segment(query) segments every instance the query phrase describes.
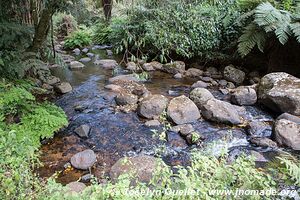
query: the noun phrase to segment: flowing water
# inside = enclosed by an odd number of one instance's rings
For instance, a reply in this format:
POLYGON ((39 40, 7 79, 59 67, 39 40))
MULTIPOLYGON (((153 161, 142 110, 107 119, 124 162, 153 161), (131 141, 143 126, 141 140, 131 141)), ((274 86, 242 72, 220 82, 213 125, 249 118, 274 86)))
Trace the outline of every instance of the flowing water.
MULTIPOLYGON (((181 164, 186 166, 189 162, 189 153, 191 149, 208 149, 217 155, 225 146, 233 152, 232 155, 245 149, 249 150, 254 149, 266 154, 273 154, 274 152, 267 149, 263 149, 252 147, 248 142, 245 127, 232 127, 200 120, 193 124, 194 128, 202 134, 205 138, 204 142, 199 147, 191 146, 184 149, 173 147, 169 143, 159 140, 151 129, 144 125, 145 120, 138 117, 135 112, 125 113, 115 111, 114 94, 104 88, 109 78, 112 77, 112 71, 102 69, 91 62, 83 69, 78 71, 71 71, 67 68, 61 68, 53 69, 53 74, 58 77, 63 81, 70 82, 74 89, 71 93, 66 94, 58 98, 56 104, 63 108, 69 119, 69 126, 55 135, 53 139, 47 141, 41 148, 41 160, 45 165, 38 170, 41 177, 48 178, 58 171, 57 181, 65 184, 77 180, 83 175, 89 173, 86 171, 81 171, 73 169, 64 170, 64 165, 69 162, 70 158, 76 153, 86 149, 93 149, 97 155, 97 162, 92 170, 92 174, 101 179, 105 177, 109 171, 111 166, 120 158, 127 154, 128 156, 141 153, 151 155, 161 155, 165 162, 171 166, 181 164), (91 128, 89 139, 83 139, 79 137, 74 133, 74 129, 83 124, 88 124, 91 128), (77 110, 80 106, 81 111, 75 111, 77 110)), ((171 99, 176 96, 189 93, 191 84, 197 80, 193 79, 174 79, 171 75, 160 72, 152 72, 150 81, 144 84, 152 94, 162 94, 171 99)), ((273 117, 259 107, 248 106, 246 118, 251 119, 255 119, 272 123, 273 117)), ((223 94, 216 89, 212 88, 211 91, 218 98, 224 100, 228 100, 227 96, 223 94)), ((106 58, 104 50, 93 52, 99 54, 101 58, 106 58)), ((118 73, 126 73, 126 71, 120 69, 118 73)), ((158 133, 162 128, 160 126, 158 133)))

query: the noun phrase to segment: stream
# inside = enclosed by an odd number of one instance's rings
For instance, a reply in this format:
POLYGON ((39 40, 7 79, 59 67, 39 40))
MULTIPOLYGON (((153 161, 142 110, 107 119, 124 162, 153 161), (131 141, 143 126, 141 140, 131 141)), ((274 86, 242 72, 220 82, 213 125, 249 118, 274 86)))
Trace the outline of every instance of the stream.
MULTIPOLYGON (((215 154, 219 154, 225 146, 229 149, 230 155, 233 159, 241 152, 247 152, 256 151, 258 156, 257 161, 262 164, 278 154, 279 149, 264 148, 252 146, 248 141, 247 133, 244 126, 230 126, 209 122, 201 119, 193 124, 195 130, 201 133, 205 138, 200 145, 196 145, 183 147, 174 146, 171 141, 161 141, 150 128, 144 125, 146 120, 139 117, 135 112, 123 113, 115 110, 114 93, 104 88, 108 81, 113 76, 111 70, 106 70, 90 62, 82 70, 72 71, 65 67, 52 69, 53 75, 58 77, 63 81, 69 82, 73 86, 73 91, 57 98, 55 103, 65 111, 69 120, 69 126, 57 133, 53 139, 49 140, 41 148, 41 155, 40 160, 45 165, 38 170, 39 175, 44 178, 47 178, 58 172, 57 181, 64 184, 78 180, 84 175, 90 173, 87 171, 78 170, 71 168, 65 169, 65 166, 73 155, 85 149, 91 149, 97 154, 97 161, 91 171, 94 176, 101 180, 107 176, 112 165, 120 158, 126 156, 132 156, 138 154, 161 156, 166 163, 171 166, 189 164, 190 151, 204 149, 208 150, 215 154), (74 133, 74 129, 87 123, 91 128, 89 136, 86 140, 79 137, 74 133)), ((188 95, 190 91, 190 86, 198 80, 192 78, 174 79, 172 75, 158 71, 150 72, 152 78, 144 84, 152 94, 161 94, 170 99, 183 94, 188 95)), ((262 108, 258 106, 245 106, 246 110, 245 118, 249 120, 256 120, 265 122, 270 125, 269 135, 271 134, 272 126, 275 116, 262 108)), ((208 88, 217 99, 229 101, 228 96, 221 93, 217 88, 212 87, 208 88)), ((92 53, 99 54, 102 59, 107 58, 105 50, 97 50, 92 53)), ((117 70, 117 74, 127 74, 126 70, 122 68, 117 70)), ((162 127, 157 127, 157 132, 162 131, 162 127)), ((118 62, 121 58, 115 57, 118 62)))

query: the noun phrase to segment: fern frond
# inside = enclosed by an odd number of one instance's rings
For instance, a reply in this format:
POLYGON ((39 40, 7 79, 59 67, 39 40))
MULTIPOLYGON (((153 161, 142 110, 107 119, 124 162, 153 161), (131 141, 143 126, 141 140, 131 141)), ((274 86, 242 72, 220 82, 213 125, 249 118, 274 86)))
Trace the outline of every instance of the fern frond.
POLYGON ((300 22, 296 22, 296 23, 291 24, 290 27, 295 37, 300 44, 300 22))
POLYGON ((263 51, 267 37, 266 33, 254 23, 250 23, 245 29, 242 35, 239 39, 238 51, 241 56, 243 57, 250 53, 255 46, 257 45, 258 48, 262 53, 263 51))

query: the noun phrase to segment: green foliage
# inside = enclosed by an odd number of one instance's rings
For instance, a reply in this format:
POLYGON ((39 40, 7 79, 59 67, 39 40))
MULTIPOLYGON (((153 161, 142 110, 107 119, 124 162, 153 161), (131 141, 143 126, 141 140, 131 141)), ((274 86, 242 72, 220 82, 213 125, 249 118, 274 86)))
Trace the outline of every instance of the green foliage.
POLYGON ((53 22, 54 30, 58 35, 67 36, 70 32, 68 31, 72 31, 76 29, 77 27, 77 22, 75 18, 72 15, 61 12, 57 13, 53 16, 53 22))
POLYGON ((0 140, 0 194, 3 199, 21 199, 34 198, 41 189, 41 184, 37 176, 32 172, 38 164, 39 165, 38 157, 36 152, 40 146, 40 139, 52 137, 53 133, 67 124, 66 116, 62 110, 54 105, 47 103, 37 103, 33 95, 27 90, 32 88, 29 83, 21 84, 16 84, 1 82, 0 87, 0 140), (7 120, 12 114, 15 118, 20 119, 20 122, 16 121, 7 120))
POLYGON ((299 18, 292 12, 287 11, 292 9, 290 5, 294 5, 289 0, 290 4, 283 4, 284 9, 285 8, 289 10, 282 10, 275 8, 270 2, 262 3, 255 8, 253 16, 253 20, 245 29, 242 35, 240 36, 238 50, 241 56, 245 56, 250 53, 253 48, 257 46, 259 50, 263 52, 265 44, 268 40, 273 37, 277 38, 282 45, 286 44, 291 37, 297 38, 298 43, 300 38, 299 18))
POLYGON ((78 47, 82 47, 90 45, 92 42, 92 37, 90 31, 86 30, 85 28, 81 28, 81 29, 74 32, 69 36, 66 38, 65 43, 65 48, 73 49, 74 48, 78 47))

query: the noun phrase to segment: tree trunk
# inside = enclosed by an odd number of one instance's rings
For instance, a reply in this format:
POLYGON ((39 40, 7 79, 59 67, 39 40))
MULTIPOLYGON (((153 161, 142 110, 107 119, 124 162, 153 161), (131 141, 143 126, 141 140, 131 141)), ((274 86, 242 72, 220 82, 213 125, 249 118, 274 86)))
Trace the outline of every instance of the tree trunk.
POLYGON ((113 0, 102 0, 102 4, 105 17, 107 21, 110 21, 111 17, 111 13, 112 9, 113 0))

